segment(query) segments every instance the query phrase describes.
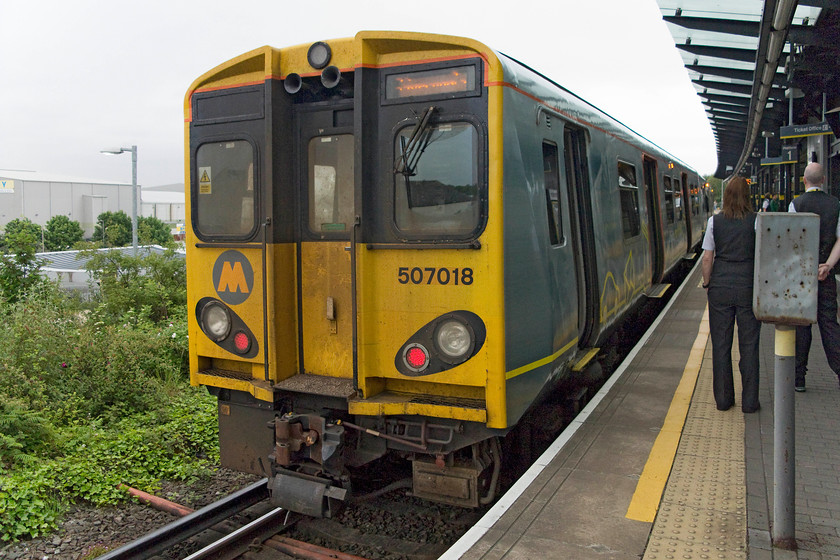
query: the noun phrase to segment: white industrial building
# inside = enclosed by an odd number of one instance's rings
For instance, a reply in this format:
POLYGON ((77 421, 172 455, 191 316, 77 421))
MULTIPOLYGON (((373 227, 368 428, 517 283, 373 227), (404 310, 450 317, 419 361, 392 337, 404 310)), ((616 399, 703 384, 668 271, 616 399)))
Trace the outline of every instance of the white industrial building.
MULTIPOLYGON (((7 223, 18 218, 26 218, 43 227, 55 215, 64 215, 80 224, 88 239, 94 232, 96 218, 103 212, 117 212, 121 210, 130 216, 132 212, 132 187, 131 183, 108 182, 99 180, 81 179, 30 171, 14 171, 0 169, 0 229, 4 228, 7 223)), ((153 216, 173 226, 173 230, 182 230, 185 218, 184 184, 177 184, 140 189, 139 216, 153 216)))
POLYGON ((183 183, 141 188, 141 206, 140 215, 147 217, 155 217, 165 223, 172 225, 174 229, 182 231, 185 223, 185 189, 183 183))

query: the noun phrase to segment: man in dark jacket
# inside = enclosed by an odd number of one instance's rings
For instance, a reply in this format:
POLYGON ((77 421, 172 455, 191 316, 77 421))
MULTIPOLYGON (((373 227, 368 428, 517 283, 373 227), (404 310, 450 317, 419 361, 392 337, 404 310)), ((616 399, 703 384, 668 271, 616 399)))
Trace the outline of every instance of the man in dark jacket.
MULTIPOLYGON (((840 201, 835 197, 823 191, 824 174, 822 166, 818 163, 809 163, 804 172, 805 192, 790 203, 789 212, 811 212, 820 216, 818 295, 817 322, 829 366, 840 379, 840 326, 837 319, 837 291, 834 268, 840 260, 840 201)), ((797 327, 796 343, 795 390, 799 392, 805 392, 805 377, 812 338, 811 325, 797 327)))

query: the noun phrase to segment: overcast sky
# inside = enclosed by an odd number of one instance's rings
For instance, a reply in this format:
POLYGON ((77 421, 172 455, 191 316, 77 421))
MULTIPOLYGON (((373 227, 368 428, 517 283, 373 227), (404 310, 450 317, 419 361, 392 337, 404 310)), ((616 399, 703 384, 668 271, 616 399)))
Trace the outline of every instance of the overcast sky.
POLYGON ((105 147, 138 145, 138 183, 147 187, 184 182, 183 105, 185 92, 195 78, 224 61, 263 45, 278 47, 351 36, 362 30, 422 31, 470 37, 519 60, 560 83, 705 174, 713 172, 717 164, 714 141, 707 118, 654 0, 519 0, 507 4, 472 0, 223 0, 147 0, 128 2, 81 0, 0 0, 0 78, 0 170, 24 170, 117 182, 131 182, 130 155, 110 156, 99 154, 105 147))

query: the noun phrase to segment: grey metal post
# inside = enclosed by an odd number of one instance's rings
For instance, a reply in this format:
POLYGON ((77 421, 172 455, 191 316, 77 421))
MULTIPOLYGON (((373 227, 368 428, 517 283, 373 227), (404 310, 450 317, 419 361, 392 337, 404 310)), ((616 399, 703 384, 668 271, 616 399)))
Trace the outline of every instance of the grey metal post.
POLYGON ((137 146, 133 145, 130 150, 132 155, 132 238, 133 256, 137 257, 138 247, 138 201, 137 166, 137 146))
POLYGON ((753 309, 757 319, 775 324, 774 405, 774 477, 773 518, 771 534, 773 546, 794 551, 797 547, 795 536, 795 426, 794 387, 795 369, 796 325, 808 325, 817 321, 817 295, 819 216, 809 213, 759 213, 756 218, 756 240, 753 309))
MULTIPOLYGON (((118 148, 108 148, 101 150, 101 153, 110 154, 120 154, 131 151, 132 157, 132 238, 133 256, 137 257, 138 247, 138 194, 137 171, 137 146, 132 144, 131 148, 120 147, 118 148)), ((104 223, 103 226, 103 240, 105 239, 104 234, 104 223)))
POLYGON ((794 326, 777 324, 775 328, 774 412, 774 490, 772 543, 776 547, 789 550, 797 550, 795 535, 795 410, 794 403, 795 345, 796 331, 794 326))

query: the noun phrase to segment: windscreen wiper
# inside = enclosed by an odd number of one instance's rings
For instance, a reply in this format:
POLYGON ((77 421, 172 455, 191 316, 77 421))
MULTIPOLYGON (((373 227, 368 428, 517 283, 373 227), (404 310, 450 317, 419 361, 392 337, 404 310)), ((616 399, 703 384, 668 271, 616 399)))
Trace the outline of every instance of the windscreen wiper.
POLYGON ((395 162, 394 169, 394 173, 400 173, 408 177, 416 174, 416 167, 420 157, 430 141, 432 131, 429 125, 431 117, 436 108, 435 106, 429 106, 420 117, 411 134, 408 138, 401 136, 401 153, 395 162))

